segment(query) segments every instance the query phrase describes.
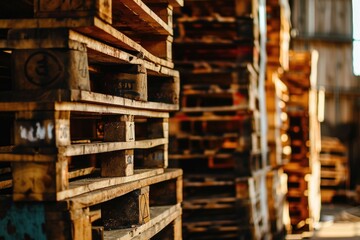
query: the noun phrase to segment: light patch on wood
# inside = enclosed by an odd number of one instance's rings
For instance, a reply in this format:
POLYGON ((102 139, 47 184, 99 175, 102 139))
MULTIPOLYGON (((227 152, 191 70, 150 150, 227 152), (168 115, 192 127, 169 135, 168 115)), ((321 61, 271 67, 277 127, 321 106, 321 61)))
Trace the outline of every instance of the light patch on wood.
POLYGON ((20 135, 21 139, 23 139, 31 142, 35 142, 47 139, 52 141, 53 137, 53 133, 54 125, 52 122, 48 123, 45 123, 43 126, 40 122, 36 122, 35 126, 26 126, 20 125, 19 128, 20 135))

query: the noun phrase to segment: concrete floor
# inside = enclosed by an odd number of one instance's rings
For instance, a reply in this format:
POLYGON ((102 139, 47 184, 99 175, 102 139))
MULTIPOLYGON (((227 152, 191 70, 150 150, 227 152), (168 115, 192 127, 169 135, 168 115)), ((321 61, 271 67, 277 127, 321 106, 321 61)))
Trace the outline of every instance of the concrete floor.
POLYGON ((301 240, 299 239, 316 240, 360 240, 360 206, 356 206, 336 204, 331 204, 327 205, 322 205, 321 220, 317 229, 312 233, 305 233, 301 235, 288 235, 286 239, 289 240, 301 240))
POLYGON ((318 228, 310 239, 312 240, 316 240, 320 239, 325 240, 325 239, 330 240, 350 240, 356 239, 360 240, 360 206, 341 205, 337 204, 333 204, 329 205, 323 205, 322 208, 321 220, 318 228))

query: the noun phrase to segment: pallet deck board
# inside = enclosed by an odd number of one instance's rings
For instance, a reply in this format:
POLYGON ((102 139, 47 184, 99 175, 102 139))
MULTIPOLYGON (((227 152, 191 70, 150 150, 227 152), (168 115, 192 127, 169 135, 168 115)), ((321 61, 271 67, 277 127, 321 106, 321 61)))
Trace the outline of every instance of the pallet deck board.
POLYGON ((164 173, 150 177, 130 182, 123 184, 112 186, 105 189, 101 189, 97 190, 74 197, 70 198, 71 199, 66 200, 70 209, 74 210, 86 207, 91 206, 104 202, 108 201, 115 198, 126 194, 136 189, 140 189, 140 188, 161 182, 176 178, 182 175, 182 169, 166 169, 164 173))
MULTIPOLYGON (((77 144, 64 147, 59 147, 59 152, 64 156, 77 156, 87 154, 91 154, 102 153, 112 151, 124 150, 131 149, 147 149, 153 147, 160 146, 168 143, 168 138, 161 138, 159 139, 143 140, 131 142, 104 143, 77 144)), ((56 154, 52 155, 47 154, 39 154, 37 153, 31 154, 2 153, 0 155, 0 162, 53 162, 57 158, 56 154)))
MULTIPOLYGON (((34 98, 33 93, 31 93, 32 101, 38 101, 42 100, 47 99, 47 101, 64 101, 88 103, 103 105, 113 106, 117 106, 122 108, 126 107, 132 109, 146 110, 150 110, 158 112, 164 112, 175 111, 179 108, 177 104, 164 103, 156 102, 151 102, 137 101, 135 100, 117 96, 80 90, 62 90, 51 90, 36 92, 38 93, 34 98)), ((23 98, 24 92, 4 92, 0 93, 0 102, 8 101, 4 104, 2 109, 1 105, 0 108, 4 111, 9 111, 13 108, 6 108, 5 105, 10 104, 13 106, 17 105, 21 105, 18 99, 23 98)), ((28 104, 28 108, 35 110, 42 108, 36 108, 36 102, 31 103, 31 102, 28 104)), ((25 110, 25 108, 19 106, 13 111, 21 111, 25 110)), ((43 103, 42 106, 47 106, 43 103)), ((40 102, 38 106, 42 104, 40 102)))
POLYGON ((113 19, 113 23, 115 27, 119 27, 130 28, 138 34, 153 34, 154 32, 163 35, 172 35, 173 31, 172 27, 167 24, 142 1, 140 0, 124 0, 122 1, 114 1, 112 6, 113 10, 113 15, 117 16, 119 13, 119 19, 113 19))
MULTIPOLYGON (((156 111, 152 110, 131 108, 125 106, 121 106, 121 102, 119 102, 119 105, 103 105, 91 103, 71 102, 34 102, 9 102, 5 103, 1 102, 0 105, 0 110, 9 112, 20 111, 33 111, 40 110, 61 111, 65 111, 84 112, 100 114, 118 114, 140 116, 152 117, 169 118, 169 112, 156 111)), ((136 106, 138 104, 132 104, 136 106)))
POLYGON ((70 182, 69 190, 65 190, 57 194, 57 199, 60 200, 66 199, 93 191, 100 189, 105 189, 105 188, 128 183, 128 182, 137 181, 164 173, 164 169, 152 169, 154 170, 147 169, 135 170, 133 175, 123 177, 101 178, 88 178, 70 182))

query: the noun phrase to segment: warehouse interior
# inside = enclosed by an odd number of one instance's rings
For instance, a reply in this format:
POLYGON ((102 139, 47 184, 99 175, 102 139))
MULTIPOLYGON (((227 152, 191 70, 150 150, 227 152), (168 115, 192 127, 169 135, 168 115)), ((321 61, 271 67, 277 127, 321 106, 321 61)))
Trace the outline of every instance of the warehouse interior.
POLYGON ((0 1, 0 240, 36 239, 71 240, 241 240, 360 239, 360 77, 360 2, 355 0, 29 0, 0 1))

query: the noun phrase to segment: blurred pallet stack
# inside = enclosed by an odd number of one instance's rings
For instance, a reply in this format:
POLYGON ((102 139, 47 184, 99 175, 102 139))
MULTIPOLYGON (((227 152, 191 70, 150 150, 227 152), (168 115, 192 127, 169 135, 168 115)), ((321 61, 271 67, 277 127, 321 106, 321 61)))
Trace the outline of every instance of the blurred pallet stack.
POLYGON ((333 137, 322 137, 321 142, 320 162, 321 164, 321 201, 324 203, 331 203, 335 197, 338 197, 346 195, 346 191, 349 187, 348 155, 347 147, 338 139, 333 137))
POLYGON ((266 189, 267 156, 265 135, 261 133, 266 122, 264 109, 263 80, 265 75, 263 63, 264 59, 262 42, 261 27, 265 25, 264 1, 245 0, 205 1, 187 0, 177 16, 175 23, 178 30, 174 43, 174 61, 182 76, 181 109, 170 121, 170 164, 184 169, 183 235, 185 239, 263 239, 268 232, 266 189))
POLYGON ((320 191, 320 167, 319 154, 321 145, 318 115, 316 80, 316 75, 318 54, 315 51, 311 52, 290 51, 289 58, 289 70, 283 73, 282 79, 288 87, 290 96, 287 106, 287 110, 290 124, 288 132, 291 143, 291 157, 290 162, 285 165, 284 169, 288 176, 288 191, 287 198, 289 207, 292 231, 294 233, 312 231, 315 224, 319 221, 320 215, 321 200, 320 191))
POLYGON ((284 216, 288 215, 286 204, 286 181, 280 179, 287 179, 282 167, 289 161, 291 152, 290 141, 287 132, 289 125, 286 108, 286 105, 289 99, 289 91, 286 85, 281 81, 280 77, 283 72, 288 69, 289 61, 290 23, 290 7, 287 0, 271 0, 266 2, 267 20, 267 58, 266 81, 266 100, 268 120, 268 127, 267 131, 269 151, 269 160, 272 170, 268 174, 268 184, 269 218, 273 239, 284 239, 286 231, 285 228, 284 216))
POLYGON ((179 108, 179 72, 173 69, 171 46, 173 35, 172 18, 174 7, 179 7, 183 4, 181 0, 158 1, 140 0, 38 1, 18 0, 0 3, 0 105, 1 125, 0 172, 0 239, 75 239, 79 240, 100 239, 181 239, 182 169, 168 169, 168 144, 169 114, 179 108))

